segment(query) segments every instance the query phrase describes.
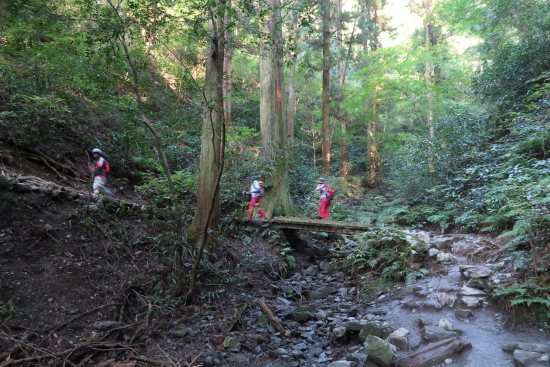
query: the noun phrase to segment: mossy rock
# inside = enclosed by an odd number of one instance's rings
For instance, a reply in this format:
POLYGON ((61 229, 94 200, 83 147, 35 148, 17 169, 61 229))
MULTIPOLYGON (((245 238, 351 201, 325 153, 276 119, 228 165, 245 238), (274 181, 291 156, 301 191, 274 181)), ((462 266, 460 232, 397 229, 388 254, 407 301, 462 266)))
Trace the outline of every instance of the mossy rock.
POLYGON ((396 347, 382 339, 372 335, 368 335, 363 344, 366 351, 369 359, 370 359, 379 365, 383 367, 388 367, 393 365, 397 358, 396 347))
POLYGON ((315 316, 315 312, 317 311, 314 306, 310 305, 300 305, 293 311, 292 315, 294 320, 300 322, 306 322, 314 318, 315 316))

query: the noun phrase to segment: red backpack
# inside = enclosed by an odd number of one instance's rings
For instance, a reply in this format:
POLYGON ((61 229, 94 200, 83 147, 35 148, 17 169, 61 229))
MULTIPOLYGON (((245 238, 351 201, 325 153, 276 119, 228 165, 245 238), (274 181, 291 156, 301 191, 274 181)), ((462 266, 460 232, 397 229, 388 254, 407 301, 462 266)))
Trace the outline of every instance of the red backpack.
POLYGON ((335 192, 331 187, 326 184, 325 185, 326 193, 326 197, 330 200, 332 200, 334 196, 335 192))

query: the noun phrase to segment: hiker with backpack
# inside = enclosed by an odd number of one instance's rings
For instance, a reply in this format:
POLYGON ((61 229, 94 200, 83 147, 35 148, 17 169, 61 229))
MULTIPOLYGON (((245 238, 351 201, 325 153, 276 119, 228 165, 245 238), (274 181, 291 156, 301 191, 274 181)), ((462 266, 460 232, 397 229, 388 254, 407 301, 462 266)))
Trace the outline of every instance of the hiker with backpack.
POLYGON ((329 220, 329 210, 332 198, 334 194, 334 190, 329 187, 326 183, 324 178, 319 178, 317 182, 318 184, 315 190, 320 192, 320 202, 318 207, 318 211, 320 215, 323 220, 329 220))
POLYGON ((109 171, 110 173, 110 166, 108 162, 103 157, 103 152, 99 149, 95 148, 89 152, 93 155, 93 159, 89 167, 93 175, 93 187, 94 195, 93 197, 95 201, 99 200, 99 194, 103 194, 111 198, 112 194, 105 186, 106 182, 106 176, 109 171))
POLYGON ((251 183, 250 191, 243 192, 243 194, 250 194, 251 197, 248 209, 248 219, 252 219, 254 210, 257 208, 259 213, 264 220, 269 221, 269 218, 265 212, 260 206, 260 202, 261 198, 265 195, 264 185, 263 181, 255 180, 251 183))

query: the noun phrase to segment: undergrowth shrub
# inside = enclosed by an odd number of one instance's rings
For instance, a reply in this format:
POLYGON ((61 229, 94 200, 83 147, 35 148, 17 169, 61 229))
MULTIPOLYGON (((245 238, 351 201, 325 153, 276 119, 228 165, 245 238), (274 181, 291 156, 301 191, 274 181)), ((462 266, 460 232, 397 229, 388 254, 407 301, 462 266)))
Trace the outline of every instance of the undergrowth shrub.
POLYGON ((419 238, 397 231, 392 231, 385 229, 375 229, 371 231, 355 235, 351 238, 346 237, 345 242, 338 245, 335 251, 337 255, 343 259, 345 265, 349 267, 352 272, 362 271, 363 272, 373 272, 390 281, 401 281, 405 280, 409 283, 413 283, 417 277, 421 277, 428 272, 423 269, 412 269, 410 266, 410 257, 413 249, 416 251, 424 251, 426 247, 425 243, 419 238))

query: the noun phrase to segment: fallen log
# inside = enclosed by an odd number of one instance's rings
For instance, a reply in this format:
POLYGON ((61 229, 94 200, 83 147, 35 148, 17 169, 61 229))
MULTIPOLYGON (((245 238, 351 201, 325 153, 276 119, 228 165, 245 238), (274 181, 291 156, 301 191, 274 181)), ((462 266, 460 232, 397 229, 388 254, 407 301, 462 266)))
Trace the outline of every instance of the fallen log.
POLYGON ((395 366, 398 367, 429 367, 442 362, 454 354, 462 351, 466 349, 471 348, 471 344, 463 342, 455 338, 452 338, 429 344, 407 357, 402 358, 396 361, 395 366))

